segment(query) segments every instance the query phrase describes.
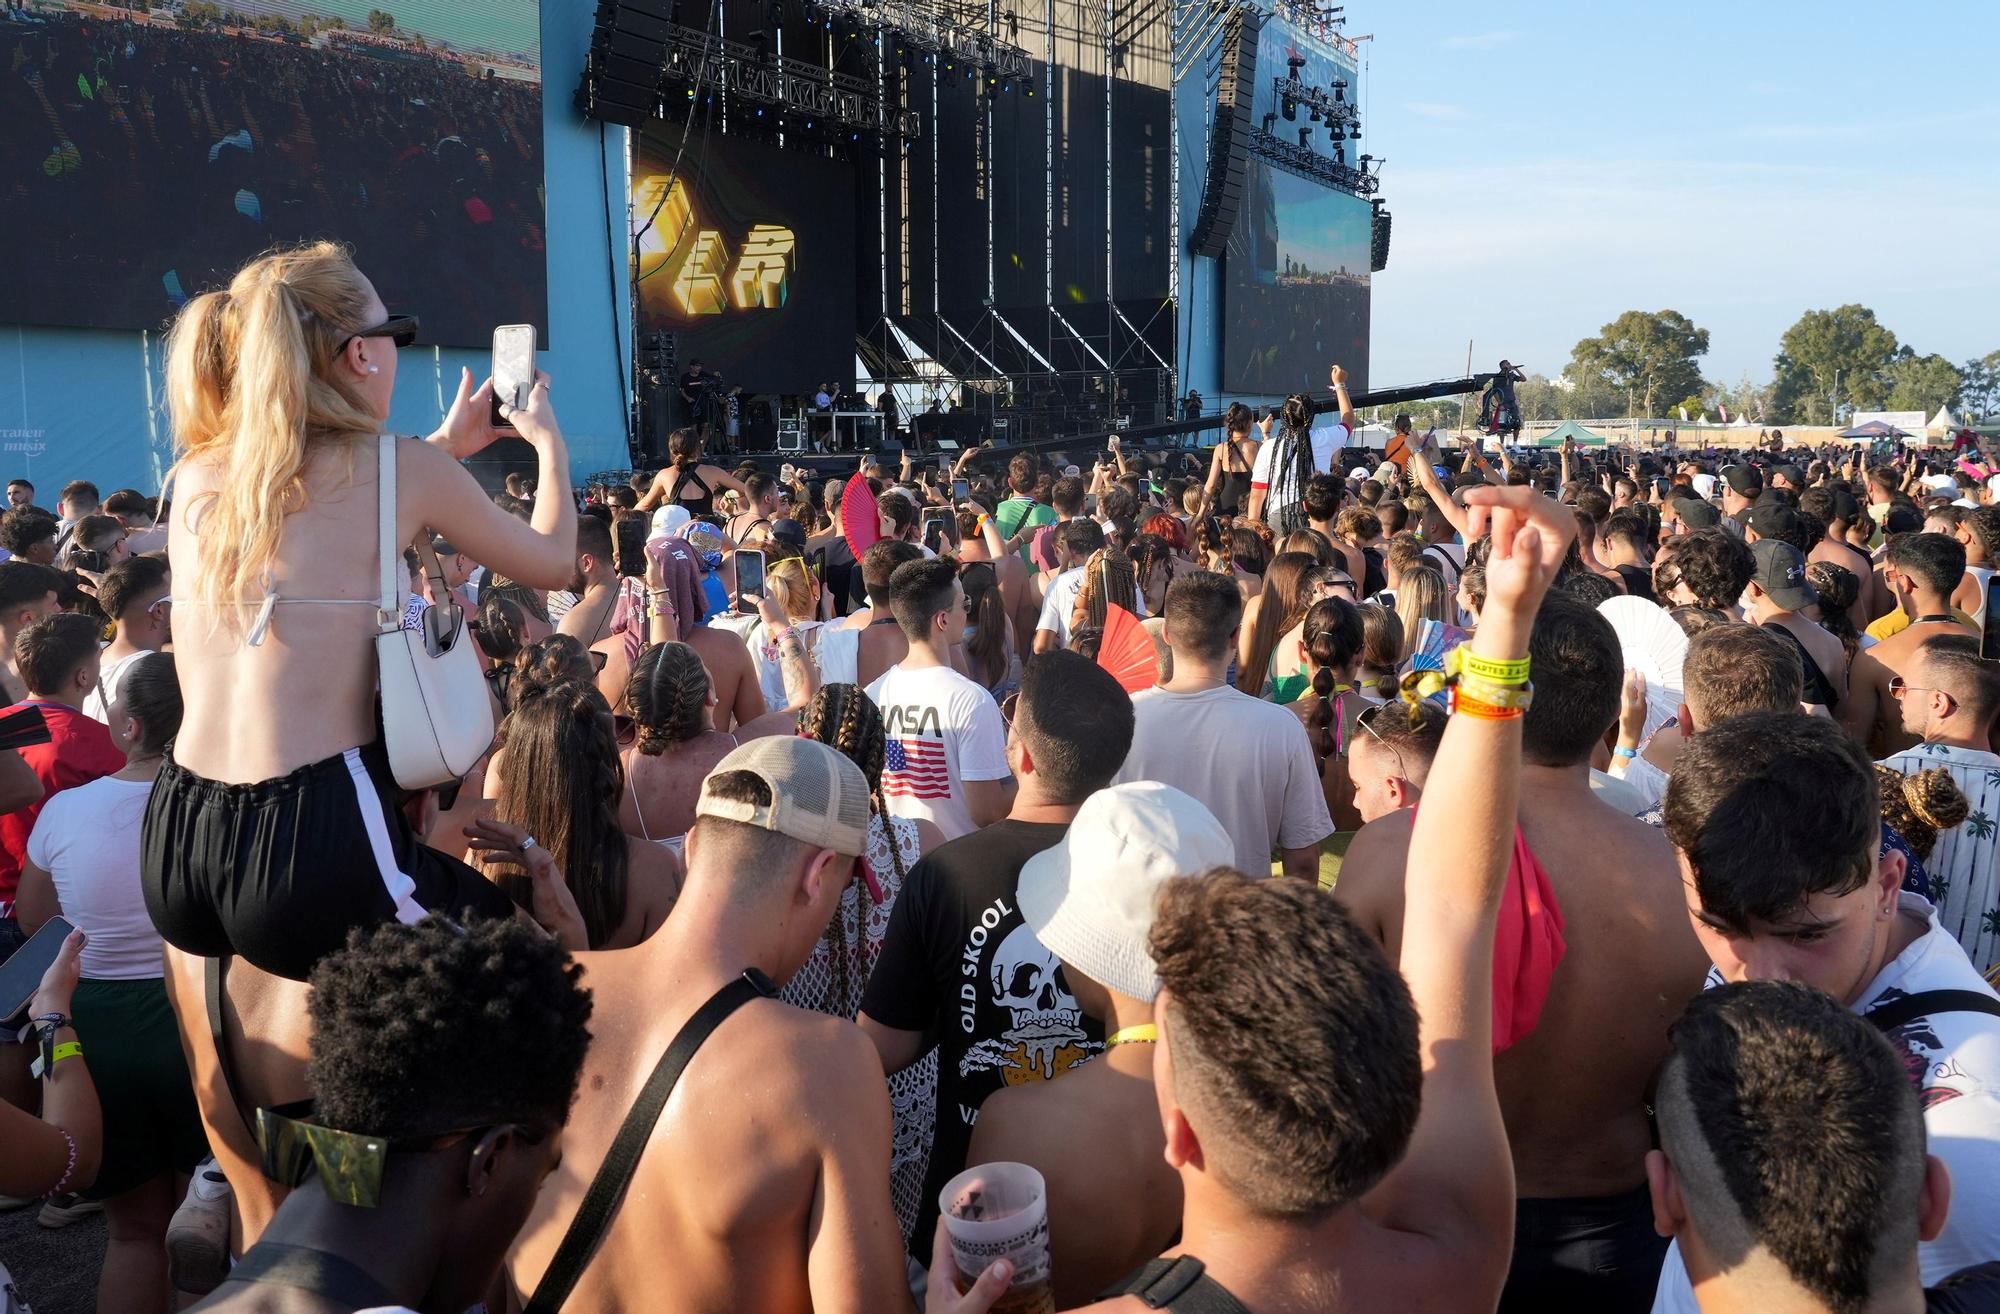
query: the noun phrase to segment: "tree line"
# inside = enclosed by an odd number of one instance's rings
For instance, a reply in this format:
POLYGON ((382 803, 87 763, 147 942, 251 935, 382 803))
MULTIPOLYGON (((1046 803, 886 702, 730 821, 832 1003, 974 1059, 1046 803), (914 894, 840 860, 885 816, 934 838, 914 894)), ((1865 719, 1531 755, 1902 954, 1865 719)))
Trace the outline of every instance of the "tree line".
POLYGON ((1576 345, 1564 370, 1555 378, 1533 375, 1516 389, 1524 418, 1532 422, 1624 416, 1672 419, 1678 412, 1741 415, 1760 425, 1826 425, 1855 410, 1922 410, 1928 417, 1944 406, 1968 423, 2000 414, 2000 349, 1957 365, 1938 353, 1920 354, 1861 305, 1849 304, 1829 310, 1808 310, 1782 335, 1769 382, 1754 382, 1747 374, 1733 386, 1703 379, 1699 361, 1709 350, 1709 333, 1675 310, 1628 311, 1576 345))

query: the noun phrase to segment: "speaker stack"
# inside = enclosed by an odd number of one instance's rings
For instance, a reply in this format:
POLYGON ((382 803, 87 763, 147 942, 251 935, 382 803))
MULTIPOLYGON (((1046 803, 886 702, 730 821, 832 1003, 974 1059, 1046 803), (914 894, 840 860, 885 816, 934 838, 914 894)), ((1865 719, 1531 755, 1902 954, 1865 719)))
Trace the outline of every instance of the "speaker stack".
POLYGON ((1253 122, 1252 110, 1259 38, 1264 15, 1253 9, 1239 8, 1229 20, 1224 39, 1215 120, 1209 136, 1206 172, 1199 207, 1189 240, 1191 254, 1213 257, 1222 255, 1237 217, 1244 188, 1244 174, 1253 122))
POLYGON ((588 118, 638 128, 658 118, 661 112, 660 80, 665 62, 665 46, 677 8, 675 0, 599 0, 584 77, 576 96, 577 107, 588 118))

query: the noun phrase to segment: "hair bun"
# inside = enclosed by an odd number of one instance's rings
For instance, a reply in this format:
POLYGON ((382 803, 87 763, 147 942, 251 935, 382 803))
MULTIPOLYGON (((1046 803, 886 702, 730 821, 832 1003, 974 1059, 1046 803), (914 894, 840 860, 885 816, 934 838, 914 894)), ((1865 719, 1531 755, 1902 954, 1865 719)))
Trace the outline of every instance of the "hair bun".
POLYGON ((1970 800, 1946 769, 1929 768, 1904 778, 1902 785, 1905 800, 1915 818, 1936 830, 1943 831, 1959 825, 1970 815, 1970 800))

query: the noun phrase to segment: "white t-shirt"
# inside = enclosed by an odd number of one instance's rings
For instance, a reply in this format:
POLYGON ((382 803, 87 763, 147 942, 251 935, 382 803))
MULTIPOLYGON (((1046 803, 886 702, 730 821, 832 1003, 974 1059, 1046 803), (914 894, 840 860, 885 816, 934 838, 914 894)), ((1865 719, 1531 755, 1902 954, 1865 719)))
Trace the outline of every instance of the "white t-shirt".
POLYGON ((977 830, 966 799, 963 783, 1003 780, 1011 775, 1005 753, 1006 727, 997 703, 985 688, 948 667, 908 668, 898 663, 880 676, 866 691, 880 709, 885 723, 887 750, 881 785, 884 804, 892 816, 931 820, 949 841, 977 830))
MULTIPOLYGON (((1316 425, 1310 432, 1315 473, 1331 473, 1336 455, 1350 440, 1350 432, 1345 425, 1334 420, 1321 425, 1316 425)), ((1272 463, 1278 443, 1275 437, 1261 443, 1254 459, 1251 479, 1253 488, 1268 489, 1272 482, 1272 463)), ((1268 521, 1279 508, 1275 502, 1266 506, 1265 517, 1268 521)))
POLYGON ((1172 785, 1206 805, 1236 842, 1236 866, 1253 877, 1270 873, 1273 848, 1304 848, 1321 842, 1334 830, 1304 725, 1294 713, 1225 685, 1193 694, 1150 689, 1133 696, 1135 727, 1132 748, 1114 783, 1154 781, 1172 785))
POLYGON ((140 651, 128 655, 102 667, 99 686, 88 693, 83 700, 82 709, 87 715, 116 730, 112 720, 113 713, 120 703, 120 693, 123 681, 142 657, 153 655, 148 651, 140 651))
POLYGON ((27 846, 28 860, 50 873, 64 917, 88 934, 80 962, 82 977, 100 980, 150 979, 162 977, 162 941, 144 904, 140 871, 141 829, 153 783, 104 777, 54 794, 41 809, 27 846))
MULTIPOLYGON (((1036 630, 1055 633, 1057 647, 1066 647, 1071 637, 1070 621, 1084 578, 1085 566, 1076 566, 1055 576, 1048 584, 1036 630)), ((1142 591, 1135 584, 1134 593, 1137 606, 1136 615, 1143 619, 1149 615, 1142 591)))
MULTIPOLYGON (((1926 1287, 1959 1270, 2000 1256, 2000 1017, 1978 1013, 1935 1013, 1897 1030, 1889 1037, 1919 1081, 1929 1152, 1945 1162, 1952 1182, 1952 1200, 1943 1230, 1936 1240, 1918 1245, 1921 1277, 1926 1287)), ((1931 928, 1884 968, 1851 1008, 1860 1014, 1904 996, 1930 990, 1961 990, 1993 995, 1954 938, 1940 927, 1934 908, 1918 895, 1901 893, 1899 908, 1925 916, 1931 928)), ((1654 1314, 1699 1314, 1677 1243, 1669 1248, 1652 1308, 1654 1314)), ((1708 986, 1721 985, 1720 974, 1711 970, 1708 986)))

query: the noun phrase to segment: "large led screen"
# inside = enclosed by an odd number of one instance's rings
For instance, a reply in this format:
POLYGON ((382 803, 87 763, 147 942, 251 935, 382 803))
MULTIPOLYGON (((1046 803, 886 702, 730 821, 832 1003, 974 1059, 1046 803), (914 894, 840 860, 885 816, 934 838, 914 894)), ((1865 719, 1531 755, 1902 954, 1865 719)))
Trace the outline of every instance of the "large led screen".
POLYGON ((0 0, 0 223, 10 266, 0 285, 0 323, 156 329, 193 295, 225 284, 239 265, 269 247, 325 237, 347 243, 391 310, 420 317, 425 343, 484 347, 495 324, 526 321, 547 330, 539 0, 49 0, 0 0))
POLYGON ((700 357, 707 368, 750 392, 812 393, 819 383, 848 381, 853 375, 856 335, 854 165, 742 138, 709 137, 703 146, 698 128, 675 169, 674 133, 642 137, 632 180, 632 217, 642 333, 673 331, 681 365, 700 357))
POLYGON ((1224 387, 1231 392, 1276 397, 1298 391, 1324 392, 1330 363, 1346 365, 1353 392, 1367 387, 1371 213, 1367 202, 1254 158, 1246 164, 1246 193, 1225 253, 1224 387))

